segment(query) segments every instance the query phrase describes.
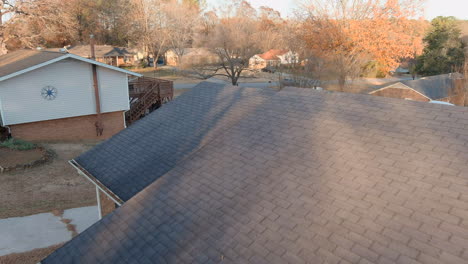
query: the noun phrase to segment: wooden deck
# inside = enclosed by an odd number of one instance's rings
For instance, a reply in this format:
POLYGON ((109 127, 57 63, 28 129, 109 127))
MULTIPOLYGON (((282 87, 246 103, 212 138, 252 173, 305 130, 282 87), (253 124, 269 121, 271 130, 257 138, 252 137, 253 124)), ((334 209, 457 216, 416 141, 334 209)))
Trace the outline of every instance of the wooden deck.
POLYGON ((158 108, 164 103, 172 100, 174 93, 173 82, 171 81, 161 79, 146 77, 141 77, 129 81, 130 110, 126 112, 126 122, 128 126, 158 108))

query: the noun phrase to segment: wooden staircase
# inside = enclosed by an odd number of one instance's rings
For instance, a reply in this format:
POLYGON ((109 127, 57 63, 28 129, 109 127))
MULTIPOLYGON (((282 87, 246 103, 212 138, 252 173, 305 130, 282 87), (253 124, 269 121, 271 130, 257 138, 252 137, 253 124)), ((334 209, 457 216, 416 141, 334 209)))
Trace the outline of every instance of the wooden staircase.
POLYGON ((126 123, 129 125, 143 117, 149 113, 159 108, 164 103, 172 99, 173 95, 173 83, 169 81, 159 79, 144 77, 129 82, 130 106, 130 110, 126 112, 126 123))

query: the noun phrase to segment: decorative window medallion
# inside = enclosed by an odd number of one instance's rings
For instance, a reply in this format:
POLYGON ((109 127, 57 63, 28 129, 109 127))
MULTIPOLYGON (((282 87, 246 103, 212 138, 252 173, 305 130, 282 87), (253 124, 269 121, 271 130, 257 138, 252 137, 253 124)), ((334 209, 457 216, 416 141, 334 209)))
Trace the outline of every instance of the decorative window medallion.
POLYGON ((55 87, 51 86, 46 86, 42 88, 41 92, 41 96, 45 99, 51 101, 49 100, 54 100, 57 96, 57 89, 55 87))

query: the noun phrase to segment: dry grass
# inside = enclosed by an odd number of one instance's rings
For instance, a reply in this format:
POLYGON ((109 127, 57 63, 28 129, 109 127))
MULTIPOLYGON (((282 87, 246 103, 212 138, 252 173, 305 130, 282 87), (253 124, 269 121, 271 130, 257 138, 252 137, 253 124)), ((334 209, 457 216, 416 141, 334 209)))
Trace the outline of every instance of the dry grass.
POLYGON ((54 251, 63 245, 63 243, 60 244, 51 246, 46 248, 36 249, 28 252, 20 253, 15 253, 3 256, 0 256, 0 264, 35 264, 37 263, 46 257, 54 251))
POLYGON ((94 205, 96 204, 95 187, 87 180, 78 174, 75 169, 68 164, 68 160, 74 158, 90 148, 94 145, 78 144, 51 144, 46 146, 55 152, 56 156, 52 161, 37 167, 0 174, 0 219, 3 218, 23 216, 46 212, 50 212, 55 209, 59 215, 61 210, 79 207, 94 205))
POLYGON ((18 150, 2 147, 0 147, 0 155, 1 159, 0 162, 0 166, 4 168, 13 167, 18 165, 29 164, 35 161, 39 160, 43 158, 43 152, 39 149, 22 150, 18 150))

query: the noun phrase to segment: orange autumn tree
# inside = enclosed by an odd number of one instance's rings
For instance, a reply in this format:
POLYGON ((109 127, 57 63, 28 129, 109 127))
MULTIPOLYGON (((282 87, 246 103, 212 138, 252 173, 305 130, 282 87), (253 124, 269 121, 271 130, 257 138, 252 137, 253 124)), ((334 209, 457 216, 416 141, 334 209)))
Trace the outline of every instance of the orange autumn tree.
POLYGON ((422 41, 425 23, 421 18, 417 19, 421 14, 421 1, 411 0, 311 0, 307 6, 307 12, 304 18, 302 36, 307 48, 322 59, 326 60, 334 66, 340 90, 344 91, 347 79, 358 77, 362 72, 363 66, 370 61, 376 61, 382 71, 387 72, 397 67, 400 59, 414 56, 422 51, 423 46, 422 41))

